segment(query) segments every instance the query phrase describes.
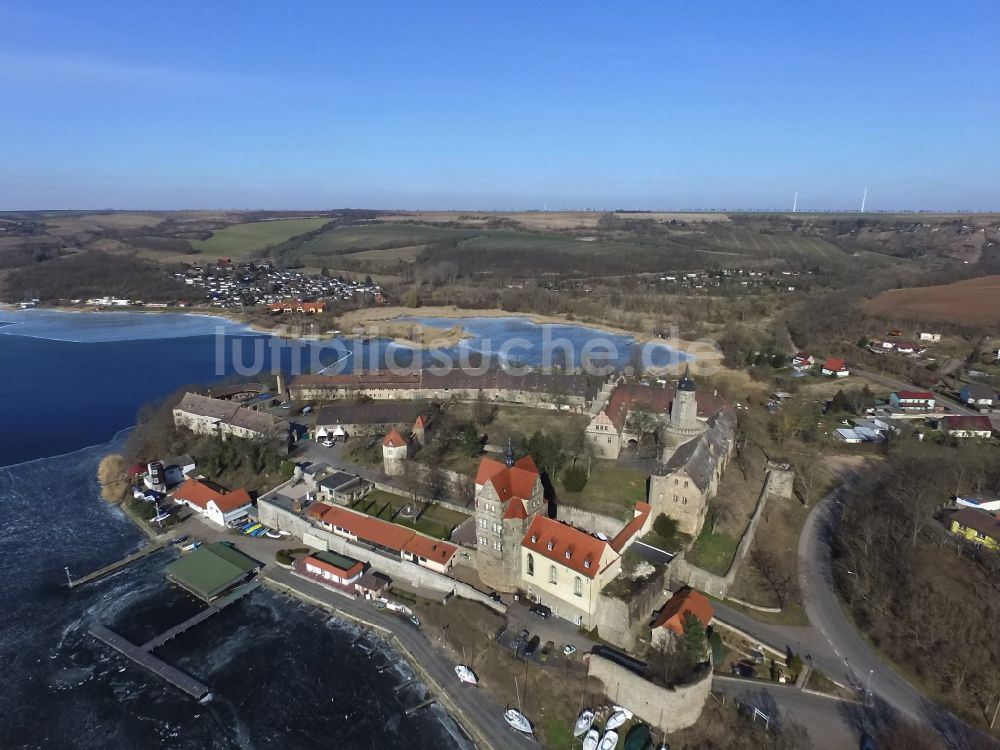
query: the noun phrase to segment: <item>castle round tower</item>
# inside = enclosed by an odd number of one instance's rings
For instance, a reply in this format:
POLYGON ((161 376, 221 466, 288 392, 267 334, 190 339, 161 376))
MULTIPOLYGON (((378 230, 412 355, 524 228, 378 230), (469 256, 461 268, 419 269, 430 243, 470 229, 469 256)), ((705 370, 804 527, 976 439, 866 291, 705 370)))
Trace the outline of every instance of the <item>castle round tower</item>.
POLYGON ((384 473, 389 476, 398 476, 404 474, 404 465, 408 452, 408 442, 394 428, 384 437, 382 448, 384 473))

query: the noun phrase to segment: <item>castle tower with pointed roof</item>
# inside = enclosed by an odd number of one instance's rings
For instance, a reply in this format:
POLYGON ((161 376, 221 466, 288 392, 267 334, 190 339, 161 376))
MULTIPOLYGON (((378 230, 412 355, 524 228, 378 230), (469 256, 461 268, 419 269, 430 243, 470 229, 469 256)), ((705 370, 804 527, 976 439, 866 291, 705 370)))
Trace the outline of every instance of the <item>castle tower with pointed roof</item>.
POLYGON ((518 588, 521 578, 520 566, 521 558, 520 543, 531 520, 544 506, 543 489, 539 472, 532 458, 527 456, 514 460, 512 448, 508 448, 505 462, 486 457, 482 459, 475 479, 475 512, 477 543, 476 565, 480 580, 498 591, 511 592, 518 588))
POLYGON ((683 377, 679 380, 670 407, 669 419, 661 430, 661 446, 659 460, 665 464, 679 447, 701 435, 706 430, 706 425, 698 419, 697 387, 690 377, 687 365, 683 377))
POLYGON ((389 476, 398 476, 404 473, 404 463, 408 454, 408 442, 396 429, 392 429, 384 438, 382 448, 384 473, 389 476))

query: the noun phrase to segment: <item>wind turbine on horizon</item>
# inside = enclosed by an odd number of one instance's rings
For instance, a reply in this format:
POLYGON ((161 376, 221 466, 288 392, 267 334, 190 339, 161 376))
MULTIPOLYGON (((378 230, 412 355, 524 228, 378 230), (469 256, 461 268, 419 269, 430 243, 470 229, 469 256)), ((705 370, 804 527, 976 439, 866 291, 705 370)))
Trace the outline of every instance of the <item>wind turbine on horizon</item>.
POLYGON ((865 208, 867 196, 868 189, 866 186, 864 189, 861 205, 860 212, 863 213, 865 212, 865 208))
POLYGON ((798 191, 796 191, 794 195, 792 212, 797 212, 797 207, 798 191))

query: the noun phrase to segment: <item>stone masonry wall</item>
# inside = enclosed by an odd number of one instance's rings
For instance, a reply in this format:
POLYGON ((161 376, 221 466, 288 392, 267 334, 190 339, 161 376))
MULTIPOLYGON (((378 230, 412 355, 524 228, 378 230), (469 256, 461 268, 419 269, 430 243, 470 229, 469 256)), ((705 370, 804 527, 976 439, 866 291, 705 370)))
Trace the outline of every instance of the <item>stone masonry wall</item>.
POLYGON ((598 679, 603 683, 607 695, 618 705, 624 706, 659 732, 672 733, 695 724, 700 716, 711 689, 712 679, 711 670, 707 669, 699 680, 691 684, 671 689, 654 684, 635 673, 597 654, 590 654, 589 675, 598 679))
POLYGON ((634 649, 640 633, 648 627, 654 611, 660 608, 667 596, 667 586, 672 563, 647 579, 634 591, 629 594, 627 601, 604 594, 600 596, 594 619, 600 637, 626 650, 634 649))

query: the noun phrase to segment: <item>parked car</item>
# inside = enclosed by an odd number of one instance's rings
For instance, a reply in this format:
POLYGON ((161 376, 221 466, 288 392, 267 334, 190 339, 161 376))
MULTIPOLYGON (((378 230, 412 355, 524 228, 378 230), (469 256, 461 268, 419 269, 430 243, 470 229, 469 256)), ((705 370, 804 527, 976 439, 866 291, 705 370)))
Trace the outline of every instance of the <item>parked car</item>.
POLYGON ((334 441, 328 438, 327 438, 321 441, 321 443, 323 447, 329 448, 333 447, 334 443, 334 441))
POLYGON ((574 645, 568 644, 564 646, 562 653, 566 656, 571 656, 576 653, 577 649, 574 645))
POLYGON ((419 619, 415 615, 411 615, 407 618, 411 624, 415 627, 419 628, 421 624, 419 619))
POLYGON ((535 635, 528 642, 525 648, 524 653, 525 657, 529 657, 533 655, 537 650, 540 643, 540 639, 539 636, 535 635))
POLYGON ((528 630, 521 630, 519 634, 510 642, 510 648, 516 652, 528 639, 528 630))
MULTIPOLYGON (((489 598, 495 602, 502 603, 502 598, 497 592, 493 591, 489 594, 489 598)), ((468 557, 468 555, 465 556, 468 557)))
POLYGON ((739 662, 732 665, 732 673, 735 675, 745 677, 757 677, 757 669, 751 664, 743 662, 739 662))
POLYGON ((548 606, 540 604, 536 604, 531 607, 529 611, 534 614, 544 619, 546 619, 551 616, 552 612, 548 606))
POLYGON ((539 656, 541 662, 547 662, 554 648, 554 641, 549 640, 543 646, 539 656))

